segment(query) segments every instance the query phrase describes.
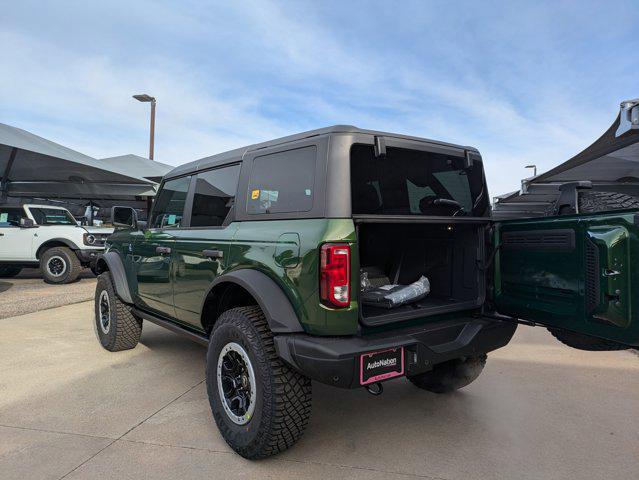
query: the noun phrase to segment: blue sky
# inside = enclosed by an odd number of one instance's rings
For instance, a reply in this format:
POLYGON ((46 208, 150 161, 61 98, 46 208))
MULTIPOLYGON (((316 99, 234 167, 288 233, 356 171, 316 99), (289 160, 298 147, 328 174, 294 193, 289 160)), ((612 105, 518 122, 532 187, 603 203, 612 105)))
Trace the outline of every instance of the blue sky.
POLYGON ((158 97, 156 160, 175 165, 221 151, 291 133, 334 124, 351 124, 475 146, 482 151, 492 196, 518 188, 526 164, 536 163, 542 171, 562 162, 591 143, 612 123, 621 100, 638 97, 639 4, 635 2, 446 2, 428 1, 282 2, 255 0, 238 2, 42 1, 4 2, 0 32, 0 122, 15 125, 98 158, 129 153, 147 155, 148 107, 133 100, 130 95, 144 92, 158 97))

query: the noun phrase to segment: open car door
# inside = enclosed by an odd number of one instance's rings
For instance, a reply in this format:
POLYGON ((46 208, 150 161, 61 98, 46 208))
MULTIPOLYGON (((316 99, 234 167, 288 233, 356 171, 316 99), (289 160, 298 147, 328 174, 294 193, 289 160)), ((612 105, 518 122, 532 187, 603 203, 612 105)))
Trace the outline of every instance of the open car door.
MULTIPOLYGON (((639 100, 622 102, 620 114, 610 128, 592 145, 565 163, 532 179, 530 184, 545 191, 551 202, 542 208, 550 217, 522 219, 531 208, 523 208, 520 219, 499 221, 495 225, 495 280, 494 300, 499 313, 547 326, 554 332, 570 332, 602 340, 583 344, 585 349, 609 349, 624 346, 639 346, 639 207, 639 100), (551 189, 558 193, 548 196, 551 189)), ((518 206, 528 197, 539 203, 539 195, 519 194, 518 206)), ((508 216, 502 215, 496 218, 516 217, 513 210, 508 216)))
POLYGON ((554 328, 591 336, 629 346, 639 346, 639 250, 639 210, 631 211, 507 221, 496 224, 495 241, 498 249, 495 258, 495 303, 499 313, 554 328))

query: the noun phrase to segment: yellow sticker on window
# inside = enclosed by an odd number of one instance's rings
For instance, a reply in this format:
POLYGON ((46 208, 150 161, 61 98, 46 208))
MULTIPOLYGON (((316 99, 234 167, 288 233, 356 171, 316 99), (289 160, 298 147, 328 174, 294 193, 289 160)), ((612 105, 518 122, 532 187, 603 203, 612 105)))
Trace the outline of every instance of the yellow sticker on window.
POLYGON ((251 192, 251 199, 254 200, 258 199, 260 194, 260 190, 258 189, 256 189, 251 192))

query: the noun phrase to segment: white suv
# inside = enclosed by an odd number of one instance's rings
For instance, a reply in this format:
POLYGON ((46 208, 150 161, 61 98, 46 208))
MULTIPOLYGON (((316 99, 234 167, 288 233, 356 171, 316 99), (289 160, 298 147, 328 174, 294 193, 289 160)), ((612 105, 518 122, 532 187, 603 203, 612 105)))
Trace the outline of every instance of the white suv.
POLYGON ((99 253, 103 250, 106 238, 113 232, 113 228, 97 227, 82 227, 67 209, 55 206, 26 204, 22 206, 0 206, 0 277, 14 277, 25 267, 40 267, 46 281, 50 283, 68 283, 74 281, 84 267, 93 267, 99 253))

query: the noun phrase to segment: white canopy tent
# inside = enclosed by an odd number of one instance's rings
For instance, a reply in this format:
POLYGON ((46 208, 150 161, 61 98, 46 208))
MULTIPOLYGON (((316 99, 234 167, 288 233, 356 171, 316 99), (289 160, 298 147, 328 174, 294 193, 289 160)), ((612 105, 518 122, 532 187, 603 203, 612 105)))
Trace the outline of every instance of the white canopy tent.
POLYGON ((164 175, 174 168, 174 167, 146 158, 131 154, 105 158, 98 160, 108 165, 108 168, 121 171, 125 171, 137 178, 143 178, 159 183, 164 175))
POLYGON ((32 196, 48 198, 115 199, 133 199, 137 197, 154 196, 156 182, 131 174, 124 165, 101 161, 43 138, 21 129, 0 123, 0 187, 3 197, 32 196))
POLYGON ((0 203, 18 203, 25 200, 76 205, 76 213, 88 204, 109 207, 116 204, 127 204, 145 211, 156 191, 158 181, 172 167, 132 155, 128 155, 100 160, 86 155, 21 129, 0 123, 0 203))

